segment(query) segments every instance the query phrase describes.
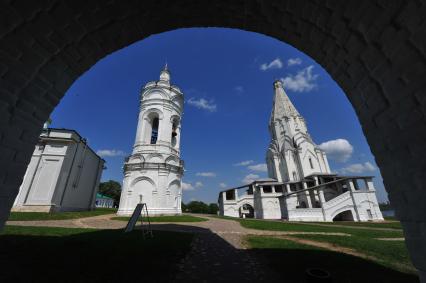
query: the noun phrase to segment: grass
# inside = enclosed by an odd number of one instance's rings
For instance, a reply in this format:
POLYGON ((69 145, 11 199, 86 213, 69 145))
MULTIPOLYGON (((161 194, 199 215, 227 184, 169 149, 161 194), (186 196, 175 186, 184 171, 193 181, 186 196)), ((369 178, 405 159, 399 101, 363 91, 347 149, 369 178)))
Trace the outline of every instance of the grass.
POLYGON ((378 228, 385 228, 398 229, 402 229, 401 223, 398 221, 393 221, 389 222, 329 222, 325 223, 323 222, 319 222, 316 224, 333 225, 337 225, 350 226, 359 227, 378 228))
POLYGON ((166 282, 171 280, 176 272, 176 265, 186 254, 189 250, 193 235, 189 233, 166 232, 154 231, 154 238, 143 238, 140 231, 125 233, 121 230, 105 230, 35 227, 6 226, 0 236, 0 262, 2 269, 0 276, 0 282, 49 282, 54 281, 79 282, 133 282, 143 280, 150 282, 166 282))
POLYGON ((298 282, 302 281, 307 268, 320 268, 328 271, 331 275, 334 282, 387 282, 391 283, 404 282, 418 282, 417 276, 399 271, 374 262, 357 257, 327 250, 307 245, 297 243, 289 240, 258 236, 247 236, 246 241, 254 252, 262 255, 269 266, 281 276, 283 280, 298 282))
POLYGON ((402 229, 388 230, 362 229, 357 229, 351 223, 345 222, 340 222, 338 227, 313 225, 308 223, 301 223, 257 220, 239 219, 232 219, 240 222, 243 227, 260 230, 282 231, 303 232, 325 232, 334 233, 339 232, 351 235, 350 237, 344 236, 318 235, 295 235, 295 237, 334 244, 340 246, 351 248, 361 253, 377 258, 377 263, 389 268, 402 272, 412 273, 416 270, 411 263, 408 252, 404 241, 387 241, 377 240, 377 238, 404 238, 402 229), (348 228, 339 225, 350 226, 348 228))
POLYGON ((314 225, 310 225, 309 223, 301 223, 272 221, 239 219, 240 224, 244 227, 252 229, 262 230, 279 231, 288 231, 311 232, 337 232, 373 238, 398 238, 403 237, 402 230, 391 230, 387 231, 385 230, 363 229, 358 229, 342 227, 338 226, 334 227, 314 225))
MULTIPOLYGON (((176 216, 159 216, 149 217, 150 221, 153 222, 199 222, 208 221, 208 219, 200 217, 198 217, 190 215, 178 215, 176 216)), ((130 217, 113 217, 112 220, 129 221, 130 217)))
POLYGON ((97 209, 90 211, 65 212, 56 212, 52 213, 40 212, 11 212, 8 221, 33 221, 54 220, 58 220, 75 219, 110 214, 116 213, 117 209, 101 208, 97 208, 97 209))

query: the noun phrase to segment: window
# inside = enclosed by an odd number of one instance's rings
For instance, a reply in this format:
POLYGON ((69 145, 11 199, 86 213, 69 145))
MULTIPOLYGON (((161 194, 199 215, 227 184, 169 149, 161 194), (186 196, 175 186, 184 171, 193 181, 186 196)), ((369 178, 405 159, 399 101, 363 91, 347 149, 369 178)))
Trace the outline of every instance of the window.
POLYGON ((153 119, 152 124, 151 139, 150 143, 152 144, 156 144, 158 137, 159 120, 157 117, 153 119))
POLYGON ((293 171, 292 175, 293 173, 293 180, 296 181, 297 179, 297 177, 296 172, 293 171))
POLYGON ((315 169, 314 168, 311 157, 309 157, 309 161, 311 169, 315 169))
POLYGON ((172 127, 171 142, 172 146, 175 147, 177 143, 177 137, 176 139, 177 133, 177 121, 173 121, 172 127))
POLYGON ((272 187, 270 186, 263 186, 263 192, 266 193, 272 193, 272 187))

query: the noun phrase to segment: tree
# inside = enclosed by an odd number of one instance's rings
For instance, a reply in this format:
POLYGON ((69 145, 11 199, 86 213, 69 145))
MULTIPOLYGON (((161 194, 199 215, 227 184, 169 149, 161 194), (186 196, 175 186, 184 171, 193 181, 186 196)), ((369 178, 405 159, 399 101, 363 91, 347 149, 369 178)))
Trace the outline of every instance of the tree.
POLYGON ((212 214, 217 214, 217 213, 219 209, 218 205, 215 203, 210 203, 209 206, 209 212, 207 213, 212 214))
POLYGON ((110 197, 114 199, 114 206, 119 204, 121 193, 121 185, 119 182, 112 180, 110 180, 106 182, 101 182, 99 185, 99 193, 100 193, 106 196, 110 197))
POLYGON ((191 201, 186 205, 182 203, 182 211, 185 212, 196 213, 213 214, 217 214, 218 209, 218 205, 214 203, 210 203, 209 205, 201 201, 191 201))
POLYGON ((208 213, 209 209, 208 205, 201 201, 192 201, 188 203, 186 207, 187 207, 188 212, 195 213, 208 213))

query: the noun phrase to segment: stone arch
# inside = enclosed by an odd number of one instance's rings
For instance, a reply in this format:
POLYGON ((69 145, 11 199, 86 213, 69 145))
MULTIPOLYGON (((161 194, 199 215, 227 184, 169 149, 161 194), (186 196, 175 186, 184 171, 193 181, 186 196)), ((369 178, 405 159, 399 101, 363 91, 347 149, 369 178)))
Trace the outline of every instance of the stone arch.
POLYGON ((179 165, 179 158, 178 158, 175 156, 170 156, 166 158, 165 163, 168 164, 175 165, 179 165))
POLYGON ((136 178, 131 182, 130 187, 132 187, 137 183, 143 180, 146 180, 147 182, 151 183, 154 188, 156 188, 156 185, 154 181, 150 178, 145 176, 141 176, 136 178))
POLYGON ((148 155, 146 159, 147 162, 156 163, 164 163, 164 157, 159 153, 152 153, 148 155))
POLYGON ((38 2, 31 6, 19 5, 17 1, 6 1, 1 4, 1 10, 13 15, 2 27, 0 34, 2 53, 2 64, 0 68, 0 149, 8 153, 2 155, 0 181, 0 228, 4 225, 18 190, 42 126, 72 83, 99 60, 111 53, 153 34, 185 27, 226 27, 261 33, 285 42, 304 52, 321 64, 344 91, 354 107, 376 162, 380 169, 391 202, 405 230, 406 243, 422 278, 426 278, 426 240, 422 235, 426 234, 426 185, 422 176, 426 169, 426 153, 424 140, 426 125, 424 118, 426 107, 424 76, 426 72, 424 36, 426 25, 422 24, 425 7, 422 1, 386 1, 362 0, 338 1, 280 0, 262 1, 252 0, 227 2, 187 0, 183 3, 176 1, 95 1, 38 2))
POLYGON ((355 215, 353 209, 343 208, 332 214, 332 218, 331 216, 332 221, 353 221, 356 219, 354 215, 355 215))
POLYGON ((163 90, 156 88, 154 89, 150 89, 143 93, 143 98, 144 100, 153 99, 170 99, 170 95, 166 92, 163 90))

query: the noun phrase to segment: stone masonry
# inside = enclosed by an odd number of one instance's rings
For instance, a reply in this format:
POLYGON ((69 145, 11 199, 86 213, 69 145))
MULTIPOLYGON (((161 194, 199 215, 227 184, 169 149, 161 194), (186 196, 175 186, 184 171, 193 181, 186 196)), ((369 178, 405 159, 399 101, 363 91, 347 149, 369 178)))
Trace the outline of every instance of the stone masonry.
POLYGON ((426 184, 423 176, 426 171, 426 84, 424 80, 426 66, 426 2, 418 0, 350 0, 346 1, 298 0, 243 0, 223 1, 191 0, 179 1, 83 0, 42 0, 38 1, 0 0, 0 212, 0 228, 7 218, 43 124, 72 83, 99 60, 109 54, 153 34, 185 27, 227 27, 262 33, 292 45, 313 58, 324 67, 344 91, 355 109, 374 156, 383 176, 390 200, 403 224, 407 243, 414 265, 419 269, 422 280, 426 283, 426 184))

